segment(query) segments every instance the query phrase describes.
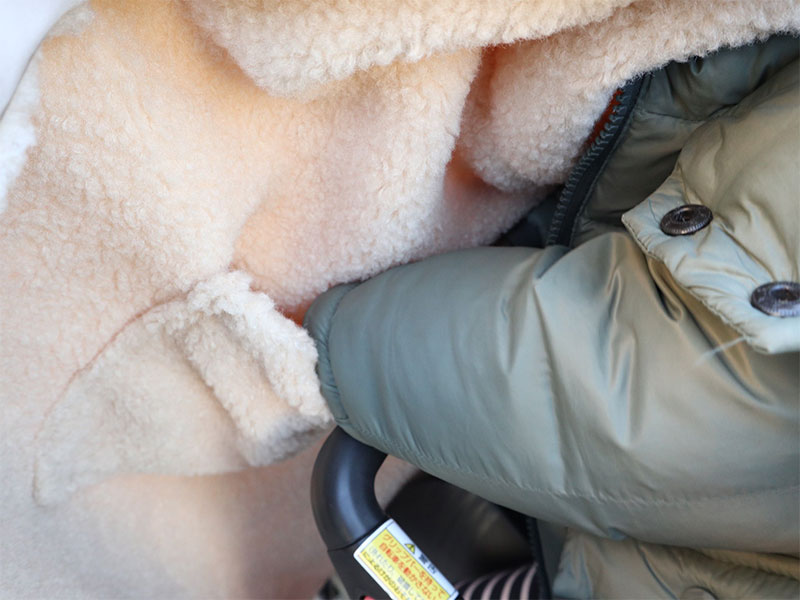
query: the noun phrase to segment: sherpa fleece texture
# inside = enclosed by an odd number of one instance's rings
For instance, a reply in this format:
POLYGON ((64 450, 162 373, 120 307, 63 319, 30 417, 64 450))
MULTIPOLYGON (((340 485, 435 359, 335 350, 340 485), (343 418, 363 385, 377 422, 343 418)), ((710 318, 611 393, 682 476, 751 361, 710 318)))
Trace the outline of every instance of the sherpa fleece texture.
POLYGON ((432 253, 490 242, 563 178, 614 89, 630 77, 664 62, 800 28, 796 1, 598 0, 376 3, 344 0, 261 2, 194 0, 96 0, 67 16, 36 54, 0 123, 0 294, 0 590, 8 596, 311 596, 328 567, 311 522, 305 491, 313 452, 260 469, 305 447, 331 423, 313 372, 316 351, 306 333, 284 315, 299 315, 319 291, 432 253))

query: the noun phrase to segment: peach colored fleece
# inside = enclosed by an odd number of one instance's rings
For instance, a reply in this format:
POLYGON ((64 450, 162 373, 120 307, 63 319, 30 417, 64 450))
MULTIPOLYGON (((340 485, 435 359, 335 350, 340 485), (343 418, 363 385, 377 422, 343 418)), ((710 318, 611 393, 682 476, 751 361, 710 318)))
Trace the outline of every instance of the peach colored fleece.
POLYGON ((664 0, 395 1, 343 0, 262 2, 194 0, 96 0, 71 12, 38 50, 0 123, 0 481, 0 589, 3 596, 309 597, 329 569, 310 520, 306 491, 314 441, 332 422, 313 375, 317 352, 307 334, 289 319, 327 287, 434 253, 489 242, 562 180, 613 90, 628 78, 664 63, 800 26, 796 1, 664 0))

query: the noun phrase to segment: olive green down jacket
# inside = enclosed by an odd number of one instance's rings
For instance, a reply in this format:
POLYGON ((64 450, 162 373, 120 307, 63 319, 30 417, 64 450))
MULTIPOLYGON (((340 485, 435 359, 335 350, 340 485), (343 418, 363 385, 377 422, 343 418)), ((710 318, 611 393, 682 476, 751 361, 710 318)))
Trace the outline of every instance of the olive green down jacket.
POLYGON ((793 286, 776 282, 800 282, 800 73, 797 38, 773 37, 769 41, 670 66, 629 83, 619 94, 619 107, 556 198, 538 208, 504 238, 506 246, 451 253, 394 269, 362 284, 336 287, 316 300, 305 321, 317 342, 322 390, 340 426, 353 436, 470 491, 553 524, 548 569, 556 597, 782 597, 798 598, 798 537, 800 530, 800 316, 772 316, 776 306, 799 313, 793 286), (684 205, 692 205, 671 222, 666 213, 684 205), (681 234, 683 225, 703 228, 681 234), (764 285, 765 297, 752 297, 764 285))

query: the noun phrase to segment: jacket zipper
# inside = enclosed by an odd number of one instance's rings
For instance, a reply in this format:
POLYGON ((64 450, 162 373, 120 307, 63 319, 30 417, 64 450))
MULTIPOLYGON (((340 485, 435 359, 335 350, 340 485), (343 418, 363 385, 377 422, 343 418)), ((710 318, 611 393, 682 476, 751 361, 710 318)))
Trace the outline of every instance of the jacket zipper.
POLYGON ((571 172, 559 196, 547 236, 546 245, 572 245, 576 221, 584 209, 598 178, 621 138, 637 100, 645 77, 638 77, 625 85, 615 96, 617 103, 600 131, 571 172))

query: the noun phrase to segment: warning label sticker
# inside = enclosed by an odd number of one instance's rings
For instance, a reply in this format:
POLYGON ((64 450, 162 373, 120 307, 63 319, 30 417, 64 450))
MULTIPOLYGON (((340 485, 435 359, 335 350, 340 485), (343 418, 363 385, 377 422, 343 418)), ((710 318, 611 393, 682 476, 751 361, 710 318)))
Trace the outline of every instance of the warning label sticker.
POLYGON ((355 558, 393 600, 448 600, 456 598, 458 592, 421 552, 394 520, 390 519, 381 526, 360 545, 354 554, 355 558))

